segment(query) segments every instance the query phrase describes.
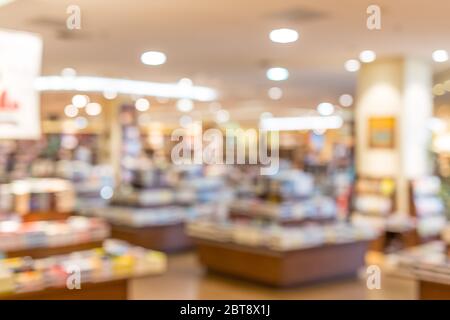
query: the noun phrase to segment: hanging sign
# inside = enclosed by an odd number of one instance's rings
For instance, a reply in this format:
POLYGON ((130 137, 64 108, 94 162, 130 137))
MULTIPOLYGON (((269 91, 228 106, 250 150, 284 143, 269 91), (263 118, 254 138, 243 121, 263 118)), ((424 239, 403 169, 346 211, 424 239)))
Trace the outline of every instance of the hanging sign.
POLYGON ((37 36, 30 33, 0 30, 0 139, 38 139, 40 136, 40 107, 39 94, 35 89, 35 79, 40 75, 42 54, 42 40, 37 36))

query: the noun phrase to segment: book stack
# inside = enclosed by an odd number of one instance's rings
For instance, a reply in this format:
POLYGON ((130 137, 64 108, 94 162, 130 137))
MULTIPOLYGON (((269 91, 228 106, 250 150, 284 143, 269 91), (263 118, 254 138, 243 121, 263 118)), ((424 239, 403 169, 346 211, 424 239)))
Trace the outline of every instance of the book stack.
POLYGON ((71 182, 63 179, 45 178, 30 178, 22 180, 16 180, 8 184, 2 185, 0 189, 0 199, 2 210, 24 214, 39 212, 46 212, 69 213, 73 212, 76 198, 73 186, 71 182))
POLYGON ((145 169, 134 168, 129 185, 123 185, 116 189, 110 206, 105 208, 89 208, 81 212, 85 215, 102 217, 115 224, 133 227, 139 227, 158 226, 176 224, 214 213, 222 202, 231 197, 230 193, 226 193, 225 182, 221 177, 211 176, 205 176, 203 168, 195 166, 163 168, 152 166, 145 169))
POLYGON ((80 279, 82 283, 97 282, 163 273, 167 267, 166 256, 162 253, 130 245, 124 242, 115 240, 106 240, 102 248, 76 252, 67 255, 55 256, 42 259, 20 258, 4 259, 0 260, 0 293, 9 294, 43 290, 47 288, 56 288, 65 287, 68 277, 75 271, 80 272, 80 279))
POLYGON ((246 246, 258 247, 262 247, 277 251, 285 251, 302 249, 311 247, 374 239, 377 235, 374 229, 357 227, 344 223, 340 222, 324 225, 309 225, 298 227, 286 227, 277 225, 257 224, 248 224, 236 222, 224 221, 195 221, 188 224, 187 231, 191 237, 222 242, 228 242, 246 246))
POLYGON ((229 208, 231 217, 235 217, 267 220, 280 223, 287 222, 296 222, 300 223, 309 221, 313 222, 334 221, 337 217, 336 202, 332 197, 321 194, 315 189, 313 176, 298 170, 283 170, 273 176, 265 176, 258 177, 254 186, 254 196, 247 194, 234 201, 229 208))
POLYGON ((0 222, 0 252, 6 252, 38 248, 46 248, 66 246, 90 242, 101 241, 109 237, 110 233, 110 228, 103 220, 95 218, 75 217, 71 217, 66 220, 30 222, 23 222, 19 220, 5 220, 0 222))
POLYGON ((437 237, 440 235, 446 224, 445 207, 444 203, 440 195, 441 189, 441 183, 439 178, 434 176, 427 176, 422 178, 414 180, 411 183, 412 210, 415 217, 416 217, 417 231, 421 238, 426 238, 437 237))

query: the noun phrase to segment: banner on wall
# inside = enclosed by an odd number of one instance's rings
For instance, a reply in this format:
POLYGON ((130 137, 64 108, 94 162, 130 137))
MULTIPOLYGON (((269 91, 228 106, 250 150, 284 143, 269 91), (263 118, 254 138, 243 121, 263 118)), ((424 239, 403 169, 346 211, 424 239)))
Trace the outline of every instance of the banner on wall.
POLYGON ((40 136, 40 105, 39 94, 34 88, 35 79, 40 75, 42 54, 42 42, 41 38, 33 34, 6 30, 0 30, 0 139, 38 139, 40 136))

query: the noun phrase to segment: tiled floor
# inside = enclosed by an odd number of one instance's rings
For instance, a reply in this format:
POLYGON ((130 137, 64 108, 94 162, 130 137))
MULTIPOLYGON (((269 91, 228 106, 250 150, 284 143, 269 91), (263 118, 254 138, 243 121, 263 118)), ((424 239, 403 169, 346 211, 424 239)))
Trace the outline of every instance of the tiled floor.
POLYGON ((129 295, 131 299, 414 299, 416 295, 414 281, 388 277, 382 277, 380 290, 367 290, 366 281, 363 277, 356 279, 350 279, 286 289, 276 289, 256 284, 206 272, 198 262, 194 253, 188 253, 179 255, 170 255, 169 260, 169 268, 167 273, 157 277, 135 280, 131 283, 129 295))

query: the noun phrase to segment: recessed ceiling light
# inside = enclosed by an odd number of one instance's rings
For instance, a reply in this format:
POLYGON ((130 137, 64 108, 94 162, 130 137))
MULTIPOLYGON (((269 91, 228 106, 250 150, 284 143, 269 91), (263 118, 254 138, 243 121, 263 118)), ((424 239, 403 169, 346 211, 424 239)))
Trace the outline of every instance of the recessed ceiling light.
POLYGON ((434 86, 433 85, 432 92, 433 94, 437 96, 441 96, 445 94, 445 88, 443 84, 439 83, 434 86))
POLYGON ((165 54, 161 52, 155 51, 150 51, 143 53, 141 56, 141 62, 146 65, 150 65, 154 66, 161 65, 165 63, 167 59, 165 54))
POLYGON ((96 116, 100 114, 102 110, 102 106, 98 103, 88 103, 86 107, 86 114, 90 115, 91 116, 96 116))
POLYGON ((78 114, 78 108, 75 106, 71 104, 69 105, 68 105, 64 108, 64 112, 66 116, 72 118, 77 116, 78 114))
POLYGON ((84 76, 78 76, 73 78, 69 78, 60 76, 44 76, 36 79, 35 84, 36 91, 58 91, 97 92, 101 93, 112 90, 119 94, 145 96, 153 96, 163 98, 172 98, 176 99, 185 98, 201 101, 214 101, 217 97, 217 91, 207 87, 199 86, 183 87, 175 83, 164 83, 141 81, 122 79, 84 76))
POLYGON ((365 50, 360 53, 359 58, 363 63, 369 63, 375 61, 376 57, 376 53, 374 51, 370 50, 365 50))
POLYGON ((150 104, 148 100, 144 98, 140 98, 136 100, 135 104, 135 108, 139 111, 144 112, 148 110, 150 106, 150 104))
POLYGON ((353 103, 353 97, 351 95, 347 94, 344 94, 340 96, 339 101, 340 105, 344 107, 348 107, 352 105, 353 103))
POLYGON ((75 77, 77 74, 76 70, 72 68, 64 68, 61 72, 61 76, 66 77, 75 77))
POLYGON ((444 62, 448 60, 449 59, 447 51, 443 50, 437 50, 432 53, 432 57, 435 62, 444 62))
POLYGON ((274 67, 267 70, 266 75, 269 80, 276 81, 281 81, 285 80, 289 78, 289 71, 285 68, 278 67, 274 67))
POLYGON ((89 97, 85 95, 82 95, 78 94, 74 96, 73 96, 72 100, 72 104, 76 107, 78 108, 82 108, 86 106, 89 102, 89 97))
POLYGON ((335 109, 334 105, 330 103, 326 102, 325 102, 318 104, 317 109, 318 113, 323 116, 329 116, 333 114, 335 109))
POLYGON ((118 96, 117 92, 109 90, 108 91, 104 91, 103 94, 104 98, 108 100, 114 100, 118 96))
POLYGON ((360 63, 359 61, 354 59, 350 59, 345 62, 345 69, 350 72, 355 72, 359 70, 360 68, 360 63))
POLYGON ((179 111, 184 112, 190 112, 194 107, 193 101, 189 99, 180 99, 179 101, 178 99, 176 106, 179 111))
POLYGON ((281 88, 277 87, 273 87, 268 90, 268 96, 273 100, 278 100, 282 98, 283 94, 283 92, 281 88))
POLYGON ((269 131, 278 131, 305 130, 336 129, 341 128, 343 124, 343 119, 339 116, 329 116, 325 117, 321 116, 305 116, 303 117, 297 117, 277 118, 275 117, 271 118, 261 119, 260 126, 261 129, 269 131))
POLYGON ((193 81, 191 79, 187 78, 183 78, 178 81, 178 83, 179 85, 184 86, 191 86, 193 85, 193 81))
POLYGON ((269 36, 271 40, 272 41, 278 43, 291 43, 297 41, 299 36, 297 31, 296 31, 292 29, 284 28, 280 28, 282 29, 276 29, 271 31, 269 36))

